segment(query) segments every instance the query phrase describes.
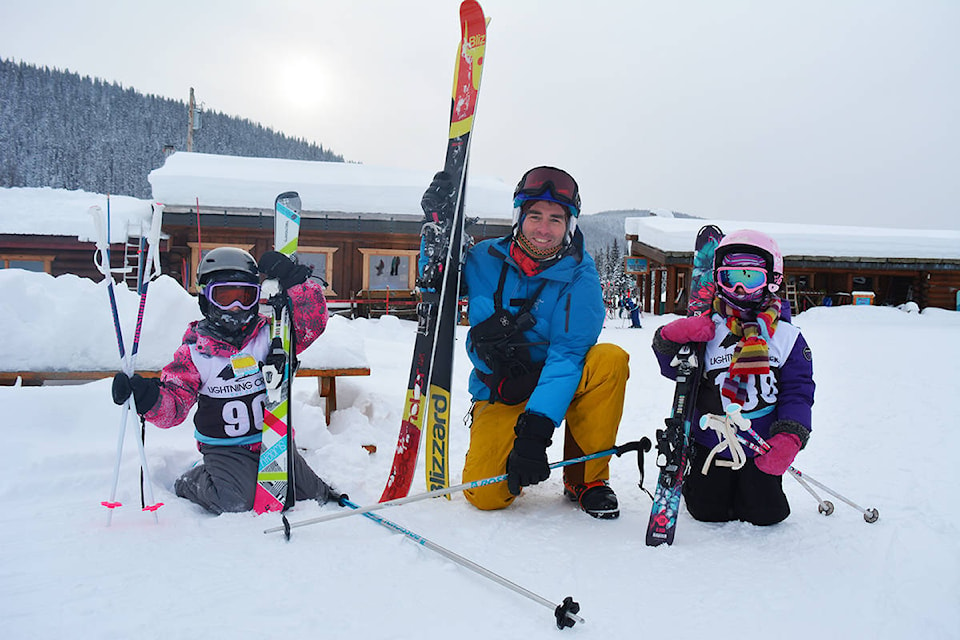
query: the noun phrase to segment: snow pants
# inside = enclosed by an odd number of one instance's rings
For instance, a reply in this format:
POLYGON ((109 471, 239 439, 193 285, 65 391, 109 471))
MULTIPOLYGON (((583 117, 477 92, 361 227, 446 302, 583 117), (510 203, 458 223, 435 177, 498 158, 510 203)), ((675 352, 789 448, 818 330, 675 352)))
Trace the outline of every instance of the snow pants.
MULTIPOLYGON (((626 382, 629 375, 629 355, 620 347, 610 344, 597 344, 588 351, 579 385, 565 415, 564 460, 614 448, 623 410, 626 382)), ((515 438, 514 427, 526 403, 511 406, 500 403, 478 402, 473 406, 469 446, 462 475, 464 483, 505 474, 507 458, 512 449, 515 438)), ((505 481, 463 491, 466 499, 480 510, 504 509, 517 497, 510 494, 505 481)), ((582 484, 609 479, 609 456, 564 467, 564 481, 571 484, 582 484)))
MULTIPOLYGON (((218 515, 224 512, 243 512, 253 508, 260 454, 242 446, 220 446, 201 444, 200 448, 204 461, 190 469, 175 481, 174 487, 176 495, 190 500, 212 513, 218 515)), ((295 496, 297 500, 316 499, 322 503, 330 499, 331 488, 316 475, 299 453, 294 452, 295 496)))
POLYGON ((691 470, 684 481, 682 490, 688 512, 697 520, 709 522, 743 521, 762 526, 776 524, 787 518, 790 513, 788 501, 782 489, 782 476, 769 475, 757 469, 753 458, 749 458, 743 468, 735 471, 728 467, 719 467, 712 463, 706 476, 700 470, 709 453, 709 449, 695 442, 690 450, 691 470))

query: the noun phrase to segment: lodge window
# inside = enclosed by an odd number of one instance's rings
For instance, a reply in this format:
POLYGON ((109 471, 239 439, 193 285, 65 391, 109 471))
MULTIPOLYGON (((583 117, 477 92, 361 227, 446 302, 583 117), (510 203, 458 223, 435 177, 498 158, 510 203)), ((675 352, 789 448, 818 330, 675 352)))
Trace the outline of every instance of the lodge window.
POLYGON ((300 263, 309 265, 314 268, 313 274, 323 279, 327 284, 324 290, 324 296, 330 297, 337 295, 332 286, 333 280, 333 271, 334 253, 339 249, 335 247, 306 246, 300 245, 297 254, 297 259, 300 263))
POLYGON ((10 254, 0 254, 0 268, 7 269, 19 269, 36 272, 47 273, 51 273, 54 256, 46 256, 10 254))
POLYGON ((363 266, 362 289, 368 291, 411 291, 415 288, 418 250, 359 248, 363 258, 363 266))

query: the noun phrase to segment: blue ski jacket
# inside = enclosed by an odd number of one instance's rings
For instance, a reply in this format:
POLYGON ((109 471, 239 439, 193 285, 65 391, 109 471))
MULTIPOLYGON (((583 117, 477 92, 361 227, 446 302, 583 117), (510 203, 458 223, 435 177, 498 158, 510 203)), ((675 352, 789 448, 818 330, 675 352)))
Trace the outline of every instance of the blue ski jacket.
MULTIPOLYGON (((577 229, 571 251, 557 262, 535 276, 526 276, 508 253, 512 237, 485 240, 473 247, 467 254, 463 272, 464 283, 469 300, 469 322, 473 327, 493 315, 495 310, 494 298, 504 264, 508 265, 503 291, 503 308, 513 313, 519 310, 524 300, 534 294, 542 282, 547 282, 530 311, 537 323, 522 335, 532 344, 529 348, 533 362, 544 364, 538 383, 526 405, 526 410, 550 418, 557 426, 562 421, 580 381, 587 351, 598 341, 605 315, 599 278, 594 261, 582 248, 582 235, 577 229)), ((469 388, 474 401, 490 401, 491 390, 480 379, 478 371, 488 375, 492 371, 476 356, 468 336, 467 351, 474 367, 470 377, 469 388)))

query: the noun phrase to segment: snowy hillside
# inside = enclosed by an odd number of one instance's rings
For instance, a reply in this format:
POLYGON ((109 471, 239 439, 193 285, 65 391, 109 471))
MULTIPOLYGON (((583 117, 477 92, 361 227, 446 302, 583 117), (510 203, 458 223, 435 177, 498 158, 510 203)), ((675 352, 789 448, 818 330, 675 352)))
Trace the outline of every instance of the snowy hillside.
MULTIPOLYGON (((960 314, 933 309, 917 314, 886 307, 814 308, 795 318, 813 348, 817 388, 813 437, 795 466, 864 506, 880 510, 875 525, 836 499, 833 516, 820 516, 812 498, 792 479, 784 480, 794 513, 776 527, 697 523, 682 512, 674 546, 649 549, 643 544, 650 499, 638 488, 636 459, 613 459, 612 482, 621 499, 622 516, 614 522, 590 519, 562 497, 559 471, 503 512, 479 512, 457 494, 450 500, 425 500, 379 513, 553 602, 573 595, 586 623, 558 632, 550 610, 358 516, 296 529, 291 540, 262 533, 280 518, 240 513, 213 517, 172 494, 173 480, 198 459, 190 425, 163 431, 147 425, 146 450, 156 499, 165 503, 155 519, 139 510, 139 464, 130 425, 120 474, 119 508, 109 529, 101 502, 109 497, 120 410, 110 401, 109 380, 80 385, 0 388, 8 462, 0 492, 0 613, 4 638, 19 639, 412 638, 434 635, 462 640, 571 637, 626 638, 960 638, 960 515, 956 495, 960 438, 953 416, 960 378, 960 314)), ((296 381, 294 412, 306 458, 323 476, 363 506, 378 500, 392 459, 415 326, 388 316, 377 320, 333 320, 325 343, 352 343, 371 367, 371 377, 340 380, 340 406, 327 429, 314 381, 296 381)), ((0 273, 3 296, 3 363, 49 365, 52 357, 74 364, 80 356, 117 362, 105 292, 93 283, 8 272, 0 273), (96 324, 105 324, 95 343, 86 338, 96 324), (56 355, 43 349, 56 342, 56 355)), ((631 353, 631 375, 619 442, 652 436, 669 409, 673 385, 660 377, 649 344, 654 328, 668 318, 645 317, 643 329, 625 329, 619 319, 610 320, 600 339, 619 344, 631 353)), ((144 340, 145 359, 164 358, 153 349, 172 352, 193 309, 175 286, 151 289, 144 340)), ((469 435, 459 421, 470 405, 465 390, 468 361, 462 354, 456 362, 451 458, 456 483, 469 435)), ((339 510, 301 502, 289 516, 295 521, 339 510)), ((652 488, 657 472, 650 456, 645 487, 652 488)), ((560 459, 560 439, 555 439, 549 459, 560 459)), ((412 491, 424 491, 421 471, 412 491)), ((134 319, 126 300, 124 322, 134 319)))

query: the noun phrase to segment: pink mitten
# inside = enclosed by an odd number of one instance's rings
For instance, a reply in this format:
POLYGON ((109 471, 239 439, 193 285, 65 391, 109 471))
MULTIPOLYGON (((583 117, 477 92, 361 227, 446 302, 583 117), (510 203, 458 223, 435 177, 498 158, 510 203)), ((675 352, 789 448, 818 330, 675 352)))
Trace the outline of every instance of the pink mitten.
POLYGON ((707 342, 715 336, 715 326, 709 314, 703 315, 677 319, 663 326, 660 334, 662 338, 671 342, 682 344, 690 342, 707 342))
POLYGON ((767 441, 770 446, 769 450, 763 454, 755 458, 756 467, 761 471, 770 475, 783 475, 792 464, 801 447, 801 441, 798 436, 790 433, 779 433, 774 435, 767 441))

